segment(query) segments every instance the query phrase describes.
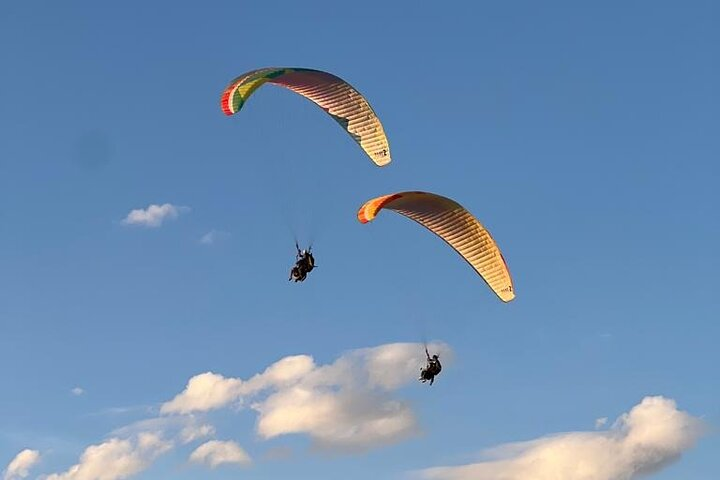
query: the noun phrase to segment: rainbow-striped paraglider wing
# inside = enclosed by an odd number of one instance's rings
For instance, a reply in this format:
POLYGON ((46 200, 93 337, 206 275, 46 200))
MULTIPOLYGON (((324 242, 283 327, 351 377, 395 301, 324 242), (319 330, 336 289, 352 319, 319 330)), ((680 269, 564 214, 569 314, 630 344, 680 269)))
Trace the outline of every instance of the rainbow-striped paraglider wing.
POLYGON ((379 166, 387 165, 391 160, 389 144, 382 125, 369 103, 356 89, 340 78, 327 72, 302 68, 277 68, 273 67, 255 70, 244 74, 232 81, 223 93, 221 99, 221 108, 226 115, 232 115, 238 112, 255 90, 265 83, 270 83, 290 89, 315 103, 337 121, 361 147, 375 164, 379 166))

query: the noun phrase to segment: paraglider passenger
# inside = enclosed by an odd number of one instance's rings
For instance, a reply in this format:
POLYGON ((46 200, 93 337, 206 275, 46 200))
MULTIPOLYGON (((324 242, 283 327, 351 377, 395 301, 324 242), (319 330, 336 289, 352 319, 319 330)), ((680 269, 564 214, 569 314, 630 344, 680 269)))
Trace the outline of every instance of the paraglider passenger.
POLYGON ((297 265, 296 265, 291 268, 289 280, 293 280, 296 282, 305 280, 306 276, 299 266, 297 265))

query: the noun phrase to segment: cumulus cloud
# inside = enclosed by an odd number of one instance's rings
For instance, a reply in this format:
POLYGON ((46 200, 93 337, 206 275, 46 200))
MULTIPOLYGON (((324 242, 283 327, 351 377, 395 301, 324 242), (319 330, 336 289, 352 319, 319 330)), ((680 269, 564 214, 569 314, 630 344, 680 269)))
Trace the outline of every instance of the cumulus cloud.
POLYGON ((267 368, 264 372, 257 374, 247 381, 235 378, 228 378, 212 372, 208 372, 194 376, 188 382, 185 389, 172 400, 162 405, 161 410, 163 414, 203 412, 224 407, 272 386, 281 386, 296 381, 311 371, 315 367, 312 358, 306 355, 299 355, 284 358, 267 368))
POLYGON ((71 389, 71 393, 75 396, 80 396, 84 394, 85 392, 83 388, 79 387, 75 387, 71 389))
POLYGON ((617 420, 609 430, 598 432, 574 432, 560 434, 526 442, 503 445, 488 452, 489 460, 468 465, 432 468, 419 473, 423 478, 431 480, 561 480, 631 480, 657 471, 676 460, 698 440, 704 429, 700 420, 678 409, 673 400, 658 396, 646 398, 617 420))
POLYGON ((150 228, 155 228, 160 227, 165 220, 177 218, 180 214, 191 210, 187 207, 176 206, 168 203, 162 205, 152 204, 145 209, 134 209, 122 220, 122 224, 127 225, 131 225, 142 226, 150 228))
POLYGON ((14 480, 26 478, 29 474, 29 470, 37 464, 40 459, 40 455, 37 450, 25 449, 16 455, 14 459, 10 462, 5 470, 3 478, 5 480, 14 480))
MULTIPOLYGON (((151 466, 157 458, 174 448, 215 435, 215 427, 204 422, 204 413, 228 407, 257 413, 257 435, 264 440, 287 434, 307 434, 317 447, 345 451, 359 451, 396 442, 417 432, 417 422, 409 405, 393 396, 397 389, 415 380, 424 362, 421 344, 391 344, 348 352, 329 364, 317 365, 308 354, 285 357, 246 380, 226 377, 212 372, 203 373, 191 378, 182 392, 161 406, 160 415, 141 420, 111 432, 108 440, 86 448, 77 463, 65 471, 44 476, 43 480, 122 480, 141 473, 151 466)), ((231 441, 209 440, 194 450, 189 460, 213 468, 222 464, 251 464, 250 456, 238 445, 231 441)), ((429 346, 447 359, 451 352, 447 346, 440 344, 429 346)), ((6 476, 5 480, 20 478, 18 466, 7 467, 15 476, 6 476)))
POLYGON ((194 424, 194 423, 186 426, 180 431, 179 436, 180 441, 184 444, 190 443, 196 440, 215 435, 215 429, 212 425, 206 424, 194 424))
POLYGON ((597 418, 595 421, 595 428, 598 429, 602 428, 603 427, 607 424, 608 418, 606 417, 600 417, 602 418, 597 418))
POLYGON ((205 465, 211 468, 226 464, 232 464, 244 466, 251 463, 250 456, 236 443, 232 441, 226 441, 212 440, 201 445, 191 453, 189 458, 190 462, 205 465))
POLYGON ((132 477, 150 467, 157 458, 174 448, 215 434, 215 428, 192 415, 179 415, 171 417, 157 417, 145 419, 125 426, 111 432, 109 440, 86 448, 78 463, 62 473, 56 473, 42 478, 46 480, 119 480, 132 477))
POLYGON ((317 368, 312 357, 305 355, 287 356, 276 362, 261 373, 254 376, 244 384, 241 394, 248 396, 257 393, 269 388, 282 388, 297 383, 307 376, 317 368))
POLYGON ((173 400, 162 405, 161 410, 162 414, 178 413, 182 414, 197 411, 207 411, 223 407, 239 398, 241 394, 242 379, 226 378, 221 375, 209 372, 194 376, 190 379, 184 391, 176 396, 173 400))
POLYGON ((283 390, 258 403, 253 407, 260 415, 257 425, 258 434, 265 439, 293 433, 305 433, 315 440, 317 446, 326 449, 346 451, 362 451, 366 449, 394 443, 418 433, 417 421, 410 407, 404 402, 391 399, 381 394, 350 390, 337 392, 332 389, 297 387, 283 390))
MULTIPOLYGON (((397 442, 417 433, 418 429, 416 418, 408 404, 393 397, 391 393, 415 379, 424 363, 421 344, 398 343, 348 352, 328 365, 316 365, 311 356, 303 355, 286 357, 249 379, 228 378, 212 372, 207 372, 191 378, 183 392, 161 407, 162 414, 187 414, 193 412, 203 412, 224 407, 249 405, 258 414, 257 433, 261 438, 266 439, 288 434, 308 434, 318 447, 337 450, 356 451, 397 442)), ((447 359, 451 352, 446 345, 432 345, 432 349, 447 359)))
POLYGON ((128 478, 141 472, 150 466, 155 459, 172 448, 172 442, 164 440, 159 434, 151 432, 143 432, 130 439, 112 438, 102 443, 87 447, 81 456, 79 463, 69 468, 66 472, 48 475, 45 480, 120 480, 128 478))

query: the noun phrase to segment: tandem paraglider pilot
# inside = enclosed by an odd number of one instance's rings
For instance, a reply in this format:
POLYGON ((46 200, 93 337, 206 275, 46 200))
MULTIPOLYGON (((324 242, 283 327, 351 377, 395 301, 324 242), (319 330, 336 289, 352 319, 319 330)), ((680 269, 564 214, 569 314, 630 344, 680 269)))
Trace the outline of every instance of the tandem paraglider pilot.
POLYGON ((310 249, 304 250, 301 251, 296 245, 297 252, 295 265, 291 268, 290 273, 289 280, 293 280, 295 282, 303 282, 306 278, 308 273, 315 268, 315 261, 310 249))
POLYGON ((439 360, 439 356, 435 354, 431 357, 426 349, 427 363, 425 368, 421 369, 421 374, 419 380, 423 383, 429 382, 431 386, 434 382, 434 378, 442 371, 442 366, 439 360))

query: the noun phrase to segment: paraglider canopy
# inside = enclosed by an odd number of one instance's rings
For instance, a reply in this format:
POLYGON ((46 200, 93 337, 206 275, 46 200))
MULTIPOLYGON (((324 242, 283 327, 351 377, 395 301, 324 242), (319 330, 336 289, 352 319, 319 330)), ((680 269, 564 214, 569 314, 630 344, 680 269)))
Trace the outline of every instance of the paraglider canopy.
POLYGON ((514 288, 508 267, 495 241, 484 227, 474 216, 458 203, 453 200, 433 193, 410 191, 381 196, 367 201, 359 210, 357 216, 361 223, 371 222, 383 208, 392 210, 417 222, 437 235, 462 256, 485 281, 488 285, 503 302, 509 302, 515 298, 514 288))
POLYGON ((342 79, 330 73, 306 68, 270 67, 251 71, 239 76, 230 83, 221 96, 221 108, 226 115, 232 115, 238 112, 256 89, 266 83, 272 84, 287 88, 313 102, 330 115, 361 147, 374 163, 379 166, 385 166, 391 162, 389 144, 381 122, 368 102, 356 89, 342 79))

